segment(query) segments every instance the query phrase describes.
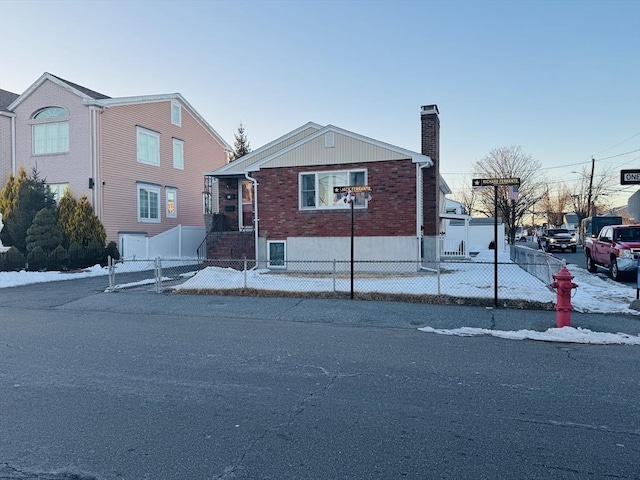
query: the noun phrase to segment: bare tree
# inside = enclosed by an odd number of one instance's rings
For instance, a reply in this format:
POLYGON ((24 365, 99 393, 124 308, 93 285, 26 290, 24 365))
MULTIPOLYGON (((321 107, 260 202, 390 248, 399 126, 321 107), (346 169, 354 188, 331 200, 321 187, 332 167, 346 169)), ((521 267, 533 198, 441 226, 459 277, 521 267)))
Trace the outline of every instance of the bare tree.
POLYGON ((564 216, 567 211, 572 199, 571 190, 564 184, 562 183, 553 191, 546 189, 540 201, 542 211, 545 213, 548 224, 554 226, 564 224, 564 216))
MULTIPOLYGON (((464 189, 458 192, 454 195, 454 199, 459 202, 463 205, 467 214, 473 216, 474 212, 477 212, 476 208, 479 198, 479 194, 477 190, 470 187, 468 189, 464 189)), ((468 185, 471 185, 471 179, 465 179, 465 183, 468 185)))
POLYGON ((475 178, 520 178, 520 183, 517 196, 511 195, 510 187, 501 186, 496 189, 492 187, 485 187, 478 191, 478 205, 476 210, 489 217, 494 216, 494 190, 498 193, 496 198, 498 214, 505 223, 510 243, 514 243, 517 226, 521 224, 524 216, 540 198, 544 188, 544 180, 540 175, 541 164, 519 146, 497 148, 490 151, 488 155, 475 163, 473 169, 475 178))
POLYGON ((579 224, 584 218, 606 212, 610 207, 609 203, 606 198, 606 191, 611 191, 615 189, 615 181, 616 177, 610 170, 606 170, 600 174, 595 175, 595 161, 592 160, 591 165, 582 167, 579 180, 573 185, 573 191, 571 198, 572 207, 578 218, 579 224))

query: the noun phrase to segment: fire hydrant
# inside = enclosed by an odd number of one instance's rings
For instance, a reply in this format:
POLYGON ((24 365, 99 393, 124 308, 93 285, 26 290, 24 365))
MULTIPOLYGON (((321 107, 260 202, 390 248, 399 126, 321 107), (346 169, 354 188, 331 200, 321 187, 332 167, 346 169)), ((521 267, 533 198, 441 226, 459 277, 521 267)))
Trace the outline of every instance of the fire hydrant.
POLYGON ((557 289, 557 299, 555 308, 557 312, 556 321, 556 326, 559 328, 567 326, 571 326, 571 310, 572 312, 571 295, 572 289, 579 286, 571 281, 574 277, 564 266, 557 274, 553 275, 555 281, 549 286, 557 289))

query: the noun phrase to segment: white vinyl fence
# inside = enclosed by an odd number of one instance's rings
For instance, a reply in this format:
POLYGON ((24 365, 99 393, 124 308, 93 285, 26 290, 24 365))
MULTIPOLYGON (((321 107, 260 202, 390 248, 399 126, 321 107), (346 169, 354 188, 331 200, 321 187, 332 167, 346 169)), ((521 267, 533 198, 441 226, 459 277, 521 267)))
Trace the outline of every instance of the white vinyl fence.
POLYGON ((154 259, 158 257, 167 258, 177 258, 181 259, 190 258, 197 258, 197 249, 206 236, 205 227, 185 226, 178 225, 172 229, 152 237, 148 237, 140 234, 120 234, 119 241, 119 251, 122 258, 131 259, 131 258, 142 259, 154 259))

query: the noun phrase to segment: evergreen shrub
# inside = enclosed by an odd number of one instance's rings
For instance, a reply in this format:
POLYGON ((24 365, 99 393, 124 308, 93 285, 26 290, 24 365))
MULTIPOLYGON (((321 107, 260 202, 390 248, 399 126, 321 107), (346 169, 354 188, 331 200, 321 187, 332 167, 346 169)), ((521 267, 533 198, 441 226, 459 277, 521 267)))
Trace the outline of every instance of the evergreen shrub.
POLYGON ((88 265, 86 265, 86 254, 87 256, 86 248, 81 246, 78 242, 72 242, 68 249, 69 263, 70 269, 76 269, 83 268, 88 265))
POLYGON ((30 250, 27 256, 27 269, 30 271, 36 271, 45 270, 47 263, 47 255, 43 248, 38 245, 30 250))
POLYGON ((69 266, 69 256, 68 252, 62 245, 58 245, 49 255, 48 260, 48 270, 68 270, 69 266))
POLYGON ((4 254, 4 268, 8 271, 21 270, 25 268, 26 259, 24 255, 19 251, 17 247, 11 246, 9 250, 4 254))

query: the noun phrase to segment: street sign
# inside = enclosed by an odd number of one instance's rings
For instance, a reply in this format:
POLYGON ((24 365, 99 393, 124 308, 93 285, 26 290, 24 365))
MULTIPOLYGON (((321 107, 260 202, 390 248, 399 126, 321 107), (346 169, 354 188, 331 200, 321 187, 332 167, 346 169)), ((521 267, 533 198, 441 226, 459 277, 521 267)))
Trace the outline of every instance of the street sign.
POLYGON ((633 169, 629 170, 621 170, 620 175, 621 173, 620 180, 621 185, 627 185, 640 184, 640 169, 633 169))
POLYGON ((520 178, 514 177, 500 177, 496 178, 472 179, 472 187, 497 186, 520 185, 520 178))
POLYGON ((360 193, 362 192, 369 193, 373 192, 371 186, 365 185, 360 185, 358 186, 345 186, 333 187, 333 193, 336 194, 343 193, 347 193, 350 191, 353 193, 360 193))

